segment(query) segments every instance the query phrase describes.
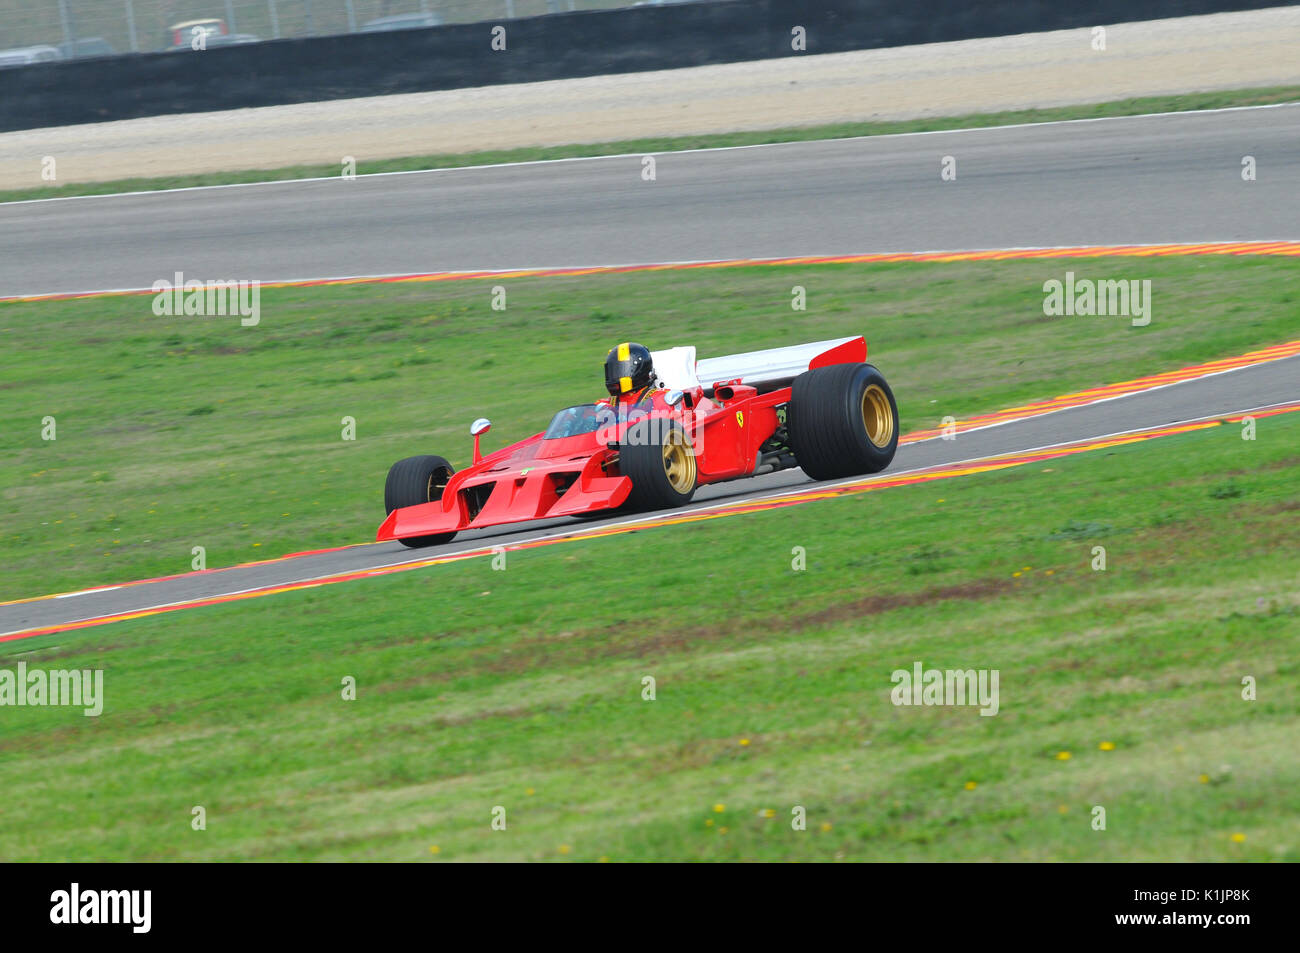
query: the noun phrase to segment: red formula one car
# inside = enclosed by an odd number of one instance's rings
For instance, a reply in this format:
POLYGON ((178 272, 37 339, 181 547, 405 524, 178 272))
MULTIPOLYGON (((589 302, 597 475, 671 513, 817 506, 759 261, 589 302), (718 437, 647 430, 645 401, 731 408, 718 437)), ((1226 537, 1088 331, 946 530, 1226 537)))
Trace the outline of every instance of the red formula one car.
POLYGON ((483 457, 478 439, 491 425, 485 418, 473 423, 474 457, 472 466, 457 472, 443 456, 409 457, 391 466, 385 486, 386 517, 376 537, 414 547, 446 543, 460 531, 507 523, 578 515, 618 509, 651 509, 685 505, 700 486, 798 466, 818 481, 884 470, 895 454, 898 437, 897 405, 885 378, 866 359, 866 341, 860 336, 697 360, 694 347, 677 347, 653 353, 638 344, 619 344, 606 359, 606 383, 610 399, 561 409, 544 431, 483 457))

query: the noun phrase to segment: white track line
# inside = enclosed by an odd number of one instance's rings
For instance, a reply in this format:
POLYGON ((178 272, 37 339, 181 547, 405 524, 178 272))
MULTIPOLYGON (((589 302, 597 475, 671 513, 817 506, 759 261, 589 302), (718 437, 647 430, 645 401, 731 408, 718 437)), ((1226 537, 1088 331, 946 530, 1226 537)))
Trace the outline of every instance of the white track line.
POLYGON ((94 594, 111 591, 122 588, 122 585, 112 585, 108 586, 60 594, 58 594, 48 598, 61 599, 70 598, 78 596, 94 594))
MULTIPOLYGON (((1110 116, 1054 120, 985 126, 967 126, 959 128, 818 139, 806 139, 732 146, 702 147, 690 149, 580 156, 437 168, 367 173, 351 177, 356 180, 396 176, 419 175, 593 161, 640 158, 646 155, 667 156, 746 150, 820 143, 835 143, 1032 128, 1072 124, 1219 114, 1252 110, 1273 109, 1298 106, 1298 102, 1147 113, 1125 116, 1110 116)), ((0 207, 16 205, 170 194, 207 190, 245 188, 338 181, 345 181, 342 175, 181 187, 164 189, 41 198, 0 203, 0 207)))

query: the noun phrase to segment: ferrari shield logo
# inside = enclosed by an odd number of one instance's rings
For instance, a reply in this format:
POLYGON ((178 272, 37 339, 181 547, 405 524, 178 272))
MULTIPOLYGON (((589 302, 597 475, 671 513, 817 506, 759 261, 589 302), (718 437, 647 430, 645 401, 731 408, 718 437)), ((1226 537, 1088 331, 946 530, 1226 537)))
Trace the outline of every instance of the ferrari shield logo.
POLYGON ((735 416, 737 423, 739 427, 743 428, 744 424, 744 416, 743 411, 736 411, 735 416))

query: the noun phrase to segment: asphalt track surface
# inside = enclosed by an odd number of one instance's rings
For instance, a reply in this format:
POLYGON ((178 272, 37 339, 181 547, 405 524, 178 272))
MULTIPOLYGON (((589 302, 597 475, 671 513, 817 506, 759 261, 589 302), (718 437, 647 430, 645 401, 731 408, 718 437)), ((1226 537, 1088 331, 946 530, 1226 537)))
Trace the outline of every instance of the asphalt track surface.
POLYGON ((1300 238, 1300 105, 1279 106, 661 154, 654 181, 643 181, 640 155, 366 177, 0 204, 0 296, 144 287, 164 278, 285 280, 350 275, 863 253, 877 251, 1300 238), (1242 157, 1256 158, 1257 181, 1242 181, 1242 157), (957 180, 940 179, 943 156, 956 159, 957 180))
MULTIPOLYGON (((901 446, 887 474, 898 475, 911 470, 1176 423, 1212 415, 1224 416, 1300 398, 1300 356, 1294 356, 1034 417, 958 434, 954 441, 935 438, 901 446)), ((330 575, 424 560, 432 556, 516 543, 628 520, 625 514, 601 520, 551 520, 467 532, 445 546, 412 551, 394 542, 367 544, 279 561, 181 576, 119 588, 107 588, 0 607, 0 636, 32 629, 302 581, 330 575)), ((754 499, 793 487, 817 485, 797 469, 700 489, 688 510, 754 499)), ((376 487, 376 526, 381 518, 376 487)), ((358 527, 358 535, 372 529, 358 527)))

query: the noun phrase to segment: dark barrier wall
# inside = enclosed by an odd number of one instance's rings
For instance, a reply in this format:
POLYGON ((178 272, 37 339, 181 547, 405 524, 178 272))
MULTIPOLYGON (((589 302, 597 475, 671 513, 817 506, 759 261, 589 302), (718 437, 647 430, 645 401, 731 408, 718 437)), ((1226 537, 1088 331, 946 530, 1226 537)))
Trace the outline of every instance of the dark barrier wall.
POLYGON ((1285 5, 1296 0, 1088 0, 1068 5, 1059 0, 1011 0, 982 4, 966 0, 831 0, 811 4, 788 0, 735 0, 575 13, 504 21, 507 50, 491 49, 493 22, 406 31, 284 40, 192 52, 139 54, 0 70, 0 131, 148 116, 661 69, 1103 25, 1110 23, 1285 5), (797 25, 807 28, 807 54, 791 51, 791 28, 797 25))

